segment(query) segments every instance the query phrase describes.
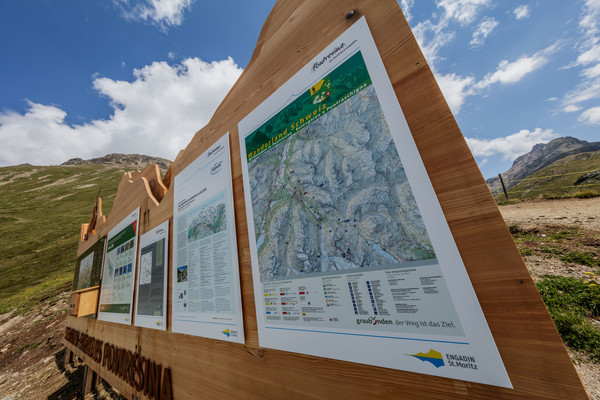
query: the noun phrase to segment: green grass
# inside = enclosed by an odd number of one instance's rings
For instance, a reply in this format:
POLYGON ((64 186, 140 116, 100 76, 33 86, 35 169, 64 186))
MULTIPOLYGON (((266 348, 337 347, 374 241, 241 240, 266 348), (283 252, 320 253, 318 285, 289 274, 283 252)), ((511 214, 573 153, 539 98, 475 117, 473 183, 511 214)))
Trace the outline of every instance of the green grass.
POLYGON ((536 285, 565 344, 575 350, 587 353, 591 361, 600 363, 600 330, 593 325, 589 318, 597 318, 600 314, 600 286, 575 278, 549 275, 545 275, 536 285))
POLYGON ((536 228, 527 229, 523 229, 517 225, 509 225, 509 230, 514 239, 517 244, 525 242, 537 241, 542 242, 553 242, 560 243, 566 238, 578 236, 580 235, 578 227, 560 227, 552 229, 550 228, 543 232, 536 228))
POLYGON ((521 256, 531 256, 535 254, 531 249, 519 249, 521 256))
POLYGON ((554 255, 560 255, 564 254, 565 250, 562 247, 554 245, 547 245, 549 246, 544 246, 540 247, 540 251, 543 253, 554 255))
POLYGON ((18 349, 18 352, 21 352, 27 349, 34 349, 38 348, 42 344, 47 342, 47 339, 42 339, 42 340, 36 343, 29 343, 22 346, 18 349))
POLYGON ((89 221, 98 190, 102 188, 103 212, 107 216, 112 205, 123 171, 113 167, 84 165, 86 166, 19 166, 0 168, 0 182, 6 183, 0 187, 0 312, 27 312, 40 300, 67 290, 72 281, 81 224, 89 221))
POLYGON ((565 262, 572 263, 594 267, 600 265, 600 263, 597 257, 597 254, 593 252, 585 252, 573 251, 568 253, 561 256, 560 259, 565 262))
POLYGON ((592 198, 600 196, 600 194, 598 191, 594 190, 582 190, 584 191, 577 192, 573 194, 573 197, 580 198, 592 198))

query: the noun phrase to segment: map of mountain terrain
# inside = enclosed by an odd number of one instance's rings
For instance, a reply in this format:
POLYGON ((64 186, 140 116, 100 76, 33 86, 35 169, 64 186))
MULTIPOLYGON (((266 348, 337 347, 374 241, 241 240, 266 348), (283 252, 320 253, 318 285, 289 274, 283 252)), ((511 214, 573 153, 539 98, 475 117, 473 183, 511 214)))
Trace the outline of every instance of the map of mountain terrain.
POLYGON ((249 163, 255 230, 261 276, 261 280, 276 280, 294 276, 391 264, 435 258, 434 252, 374 89, 369 86, 249 163))

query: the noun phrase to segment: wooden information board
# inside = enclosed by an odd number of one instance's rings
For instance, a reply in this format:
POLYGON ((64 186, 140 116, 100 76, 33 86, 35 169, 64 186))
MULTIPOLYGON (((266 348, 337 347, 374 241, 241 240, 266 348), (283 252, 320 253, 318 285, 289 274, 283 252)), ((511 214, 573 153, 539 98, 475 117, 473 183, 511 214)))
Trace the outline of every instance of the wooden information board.
MULTIPOLYGON (((464 398, 485 399, 583 399, 588 398, 570 359, 438 86, 396 1, 392 0, 338 1, 334 2, 279 0, 264 25, 251 61, 210 121, 178 156, 163 179, 154 165, 134 174, 124 174, 108 218, 95 220, 95 229, 86 231, 79 243, 78 256, 82 255, 113 229, 136 208, 140 208, 137 234, 142 235, 169 220, 169 261, 166 331, 77 317, 77 311, 68 317, 65 344, 69 350, 85 360, 87 366, 127 397, 166 399, 267 399, 271 398, 314 399, 464 398), (392 96, 397 99, 421 160, 469 279, 507 375, 507 384, 487 384, 439 376, 443 372, 426 374, 340 360, 348 357, 329 358, 261 347, 258 334, 264 325, 257 316, 256 289, 251 261, 254 244, 250 243, 247 220, 249 193, 244 189, 242 157, 250 159, 263 150, 264 146, 249 154, 241 154, 239 124, 362 17, 366 20, 390 83, 392 96), (181 279, 188 279, 187 265, 173 265, 173 230, 174 202, 174 177, 211 149, 227 132, 231 151, 231 170, 243 322, 243 343, 212 339, 173 332, 172 321, 174 279, 179 279, 173 268, 181 268, 181 279)), ((323 89, 328 83, 324 81, 310 88, 316 103, 330 94, 323 89)), ((409 355, 415 357, 449 359, 433 350, 409 355)), ((75 293, 71 300, 73 309, 81 306, 75 293)), ((216 173, 222 168, 215 162, 210 169, 216 173)), ((232 331, 226 328, 223 332, 229 338, 232 331)))

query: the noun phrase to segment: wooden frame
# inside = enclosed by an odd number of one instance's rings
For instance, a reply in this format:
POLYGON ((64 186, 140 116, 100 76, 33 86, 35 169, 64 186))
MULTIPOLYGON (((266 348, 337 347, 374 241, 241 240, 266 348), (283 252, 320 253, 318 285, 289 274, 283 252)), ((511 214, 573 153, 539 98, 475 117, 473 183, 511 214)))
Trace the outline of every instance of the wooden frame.
MULTIPOLYGON (((140 206, 140 234, 173 217, 173 192, 168 190, 173 177, 224 134, 230 132, 234 198, 246 344, 242 345, 172 333, 170 314, 165 332, 68 316, 68 327, 152 360, 171 370, 172 398, 219 398, 376 399, 380 398, 583 399, 587 396, 569 357, 456 123, 405 19, 395 0, 340 0, 333 2, 314 0, 279 0, 264 25, 250 63, 207 125, 196 134, 184 151, 180 152, 161 183, 155 165, 133 175, 125 174, 120 184, 113 208, 105 222, 100 219, 86 241, 79 241, 79 255, 120 221, 132 207, 140 206), (260 348, 258 342, 239 148, 237 123, 363 14, 367 20, 397 96, 514 388, 510 389, 260 348), (355 16, 345 18, 352 9, 355 16)), ((147 397, 69 341, 65 341, 66 347, 85 360, 89 367, 127 397, 147 397)), ((171 310, 170 293, 167 308, 171 310)))

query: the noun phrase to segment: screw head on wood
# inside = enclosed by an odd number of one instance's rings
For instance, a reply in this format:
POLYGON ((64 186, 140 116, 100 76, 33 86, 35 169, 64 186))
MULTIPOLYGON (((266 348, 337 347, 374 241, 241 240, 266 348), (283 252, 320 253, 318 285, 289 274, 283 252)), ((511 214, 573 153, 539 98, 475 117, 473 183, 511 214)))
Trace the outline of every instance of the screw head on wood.
POLYGON ((349 11, 346 15, 346 19, 349 19, 353 17, 355 13, 355 12, 356 11, 353 10, 349 11))

